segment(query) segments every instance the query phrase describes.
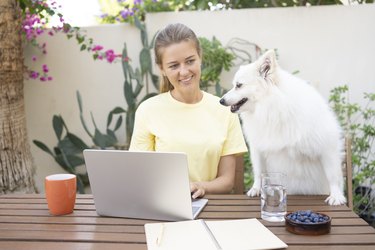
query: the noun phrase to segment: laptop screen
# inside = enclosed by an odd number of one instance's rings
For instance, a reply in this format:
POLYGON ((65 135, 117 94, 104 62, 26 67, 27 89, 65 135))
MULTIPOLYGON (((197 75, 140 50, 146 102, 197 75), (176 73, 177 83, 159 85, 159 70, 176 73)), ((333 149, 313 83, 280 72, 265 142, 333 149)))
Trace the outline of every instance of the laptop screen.
MULTIPOLYGON (((151 151, 143 152, 138 152, 115 150, 100 150, 88 149, 83 151, 86 166, 97 212, 99 215, 108 216, 175 221, 196 218, 193 214, 188 171, 187 157, 185 153, 173 152, 155 152, 151 151)), ((207 202, 205 198, 194 202, 194 206, 199 205, 198 211, 199 213, 207 202)))

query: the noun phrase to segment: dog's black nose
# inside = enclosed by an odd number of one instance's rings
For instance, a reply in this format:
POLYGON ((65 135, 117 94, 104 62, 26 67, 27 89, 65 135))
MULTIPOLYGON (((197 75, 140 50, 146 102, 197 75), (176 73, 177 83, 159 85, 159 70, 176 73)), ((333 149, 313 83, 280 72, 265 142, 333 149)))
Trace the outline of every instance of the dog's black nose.
POLYGON ((225 99, 223 98, 221 99, 220 100, 220 104, 225 105, 225 99))

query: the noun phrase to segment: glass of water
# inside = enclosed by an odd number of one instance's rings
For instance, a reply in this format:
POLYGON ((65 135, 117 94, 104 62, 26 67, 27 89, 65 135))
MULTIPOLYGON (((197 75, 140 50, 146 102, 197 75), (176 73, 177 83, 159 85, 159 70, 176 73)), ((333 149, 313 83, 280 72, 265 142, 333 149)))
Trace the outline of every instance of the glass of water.
POLYGON ((285 174, 273 172, 274 173, 263 173, 261 177, 261 218, 268 221, 276 222, 280 222, 284 221, 284 216, 286 215, 287 209, 286 181, 286 176, 285 174))

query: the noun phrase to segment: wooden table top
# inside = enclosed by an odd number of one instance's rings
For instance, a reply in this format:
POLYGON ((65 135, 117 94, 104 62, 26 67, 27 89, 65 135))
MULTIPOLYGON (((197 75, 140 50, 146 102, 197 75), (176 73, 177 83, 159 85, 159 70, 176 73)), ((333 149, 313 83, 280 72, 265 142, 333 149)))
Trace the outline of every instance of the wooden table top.
MULTIPOLYGON (((143 224, 156 221, 147 220, 120 218, 100 217, 96 213, 92 195, 77 195, 74 213, 63 216, 51 216, 48 211, 46 201, 43 194, 35 194, 23 195, 0 195, 0 249, 36 249, 41 250, 46 249, 50 250, 71 249, 109 249, 113 250, 120 249, 147 249, 144 228, 143 224)), ((375 230, 346 206, 329 206, 324 203, 325 196, 288 196, 288 211, 304 210, 309 209, 325 213, 332 217, 332 228, 329 234, 318 236, 306 236, 289 233, 282 222, 272 223, 260 219, 260 197, 250 198, 244 195, 207 195, 209 202, 198 218, 209 220, 215 220, 257 218, 268 228, 289 246, 288 249, 302 249, 306 250, 315 249, 336 249, 375 250, 375 230)))

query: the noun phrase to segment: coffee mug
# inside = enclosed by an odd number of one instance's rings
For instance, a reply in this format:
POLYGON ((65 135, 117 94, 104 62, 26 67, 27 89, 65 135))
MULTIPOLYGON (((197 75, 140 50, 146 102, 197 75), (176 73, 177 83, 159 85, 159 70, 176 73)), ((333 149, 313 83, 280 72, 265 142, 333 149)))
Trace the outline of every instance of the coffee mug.
POLYGON ((76 191, 77 183, 76 176, 72 174, 56 174, 45 177, 45 190, 46 198, 50 214, 55 215, 61 215, 68 214, 73 212, 76 198, 76 191))

